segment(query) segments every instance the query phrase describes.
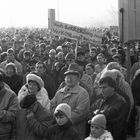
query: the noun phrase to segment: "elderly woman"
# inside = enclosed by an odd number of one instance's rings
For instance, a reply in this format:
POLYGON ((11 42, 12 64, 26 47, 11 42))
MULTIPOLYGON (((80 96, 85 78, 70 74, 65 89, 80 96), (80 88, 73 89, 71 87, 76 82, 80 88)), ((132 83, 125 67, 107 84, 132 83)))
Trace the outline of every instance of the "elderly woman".
POLYGON ((17 127, 16 134, 16 140, 42 140, 43 138, 44 133, 48 128, 50 125, 51 116, 49 110, 50 102, 47 92, 44 87, 44 83, 42 79, 38 76, 34 74, 28 74, 26 77, 26 79, 27 83, 23 86, 19 92, 18 97, 21 109, 20 109, 18 114, 17 116, 16 129, 17 127))
POLYGON ((17 74, 16 68, 15 64, 10 62, 10 63, 7 64, 5 70, 6 68, 6 74, 4 78, 4 82, 9 85, 12 90, 17 94, 18 94, 18 93, 21 88, 23 84, 23 77, 21 75, 17 74))

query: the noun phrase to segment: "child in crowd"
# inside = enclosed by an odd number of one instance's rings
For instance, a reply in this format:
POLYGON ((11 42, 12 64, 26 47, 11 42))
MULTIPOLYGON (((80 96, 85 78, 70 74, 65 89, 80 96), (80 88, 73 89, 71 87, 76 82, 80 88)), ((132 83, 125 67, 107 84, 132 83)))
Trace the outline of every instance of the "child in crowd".
POLYGON ((47 132, 46 131, 46 136, 47 140, 81 140, 78 134, 74 128, 71 120, 71 108, 68 104, 64 103, 60 103, 62 104, 59 104, 56 108, 54 112, 54 116, 57 124, 52 126, 53 127, 49 128, 47 132))
POLYGON ((104 115, 102 114, 98 114, 92 118, 89 122, 90 126, 91 125, 90 129, 91 133, 90 131, 90 136, 85 139, 86 140, 113 140, 113 138, 111 134, 111 133, 106 130, 105 131, 106 125, 106 119, 104 115))

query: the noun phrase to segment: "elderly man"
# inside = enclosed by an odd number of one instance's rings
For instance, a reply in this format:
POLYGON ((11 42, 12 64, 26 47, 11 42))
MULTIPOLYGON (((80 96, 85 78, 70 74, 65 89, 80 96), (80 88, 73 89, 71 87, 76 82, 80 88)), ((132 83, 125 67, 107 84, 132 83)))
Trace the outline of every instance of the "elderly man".
POLYGON ((0 73, 0 140, 11 140, 11 139, 13 135, 12 136, 13 128, 14 128, 13 125, 16 118, 16 113, 17 113, 19 109, 19 105, 16 95, 9 87, 4 84, 3 79, 3 75, 4 74, 0 73))
POLYGON ((77 65, 75 63, 71 63, 67 71, 64 73, 65 77, 65 81, 66 85, 62 88, 59 90, 57 92, 55 96, 51 101, 51 108, 52 112, 53 112, 57 105, 61 103, 66 103, 71 106, 72 111, 72 115, 71 118, 74 125, 82 139, 85 137, 86 125, 85 116, 89 108, 90 103, 89 98, 89 96, 86 90, 79 85, 80 78, 80 74, 78 71, 77 65))

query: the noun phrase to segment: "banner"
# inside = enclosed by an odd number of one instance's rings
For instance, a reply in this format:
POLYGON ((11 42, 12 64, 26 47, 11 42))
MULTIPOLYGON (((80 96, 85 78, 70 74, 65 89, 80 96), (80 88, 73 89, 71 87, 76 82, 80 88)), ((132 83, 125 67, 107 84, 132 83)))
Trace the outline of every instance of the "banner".
POLYGON ((53 26, 51 26, 51 30, 52 34, 54 34, 68 38, 76 40, 89 42, 97 44, 101 44, 102 39, 102 35, 101 32, 97 31, 99 32, 91 32, 90 30, 83 28, 68 24, 57 21, 54 21, 53 26))

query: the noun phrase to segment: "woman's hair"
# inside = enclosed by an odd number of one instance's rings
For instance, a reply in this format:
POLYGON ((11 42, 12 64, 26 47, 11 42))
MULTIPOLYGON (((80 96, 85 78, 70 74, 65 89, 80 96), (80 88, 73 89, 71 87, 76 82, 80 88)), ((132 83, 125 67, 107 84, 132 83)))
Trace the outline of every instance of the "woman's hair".
POLYGON ((116 90, 116 84, 115 80, 114 80, 110 77, 104 77, 99 80, 99 85, 106 84, 111 87, 115 88, 116 90))

